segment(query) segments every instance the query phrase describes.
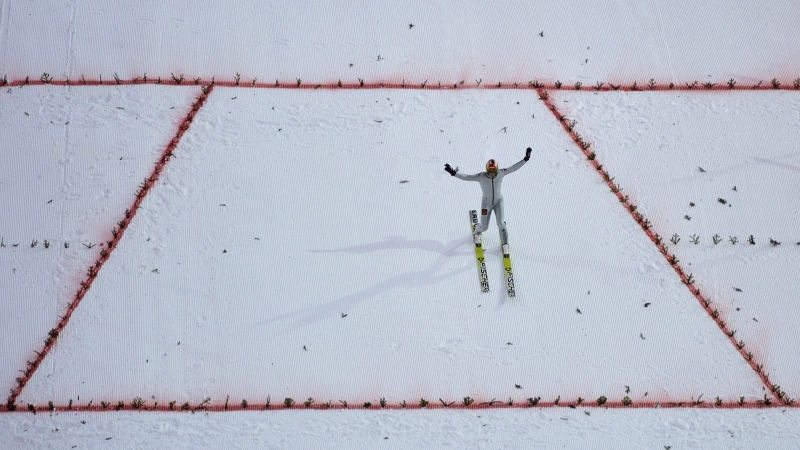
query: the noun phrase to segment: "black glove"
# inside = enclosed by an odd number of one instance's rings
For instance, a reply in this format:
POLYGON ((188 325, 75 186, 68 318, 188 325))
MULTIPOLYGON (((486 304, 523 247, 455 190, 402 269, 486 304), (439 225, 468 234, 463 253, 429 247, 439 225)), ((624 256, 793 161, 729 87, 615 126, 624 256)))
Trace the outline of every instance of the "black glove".
POLYGON ((449 173, 451 176, 455 176, 456 172, 457 174, 457 169, 453 169, 447 162, 445 165, 445 171, 449 173))
POLYGON ((529 146, 526 150, 526 153, 524 159, 525 161, 529 161, 531 153, 532 153, 532 150, 529 146))

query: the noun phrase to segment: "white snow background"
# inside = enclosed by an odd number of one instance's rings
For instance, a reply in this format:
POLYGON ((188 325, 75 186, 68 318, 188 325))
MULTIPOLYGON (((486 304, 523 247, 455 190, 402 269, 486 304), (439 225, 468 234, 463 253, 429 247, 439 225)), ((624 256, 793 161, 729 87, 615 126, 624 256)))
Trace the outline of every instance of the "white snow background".
MULTIPOLYGON (((281 90, 216 87, 52 351, 18 398, 20 405, 95 401, 198 402, 306 400, 364 403, 473 398, 478 402, 542 396, 543 401, 630 397, 634 402, 762 399, 765 387, 584 158, 533 90, 281 90), (492 157, 507 167, 531 146, 532 161, 505 180, 504 193, 519 297, 505 298, 495 223, 486 234, 491 294, 480 294, 466 211, 478 207, 479 188, 446 175, 444 162, 475 173, 492 157)), ((731 78, 748 85, 776 77, 786 83, 800 76, 796 3, 776 2, 756 8, 746 2, 647 2, 454 3, 216 2, 3 2, 0 11, 0 75, 14 81, 47 73, 58 79, 160 77, 212 78, 314 83, 412 80, 416 83, 580 82, 725 82, 731 78)), ((795 194, 800 166, 798 92, 551 92, 554 100, 662 236, 681 235, 678 245, 668 244, 790 398, 800 396, 798 343, 795 331, 800 202, 795 194)), ((0 387, 9 388, 62 314, 101 246, 119 220, 201 88, 151 85, 107 87, 24 86, 0 90, 0 331, 0 387)), ((497 410, 299 411, 188 413, 116 412, 0 413, 0 445, 8 448, 371 447, 753 448, 798 448, 799 409, 737 410, 554 408, 497 410)))

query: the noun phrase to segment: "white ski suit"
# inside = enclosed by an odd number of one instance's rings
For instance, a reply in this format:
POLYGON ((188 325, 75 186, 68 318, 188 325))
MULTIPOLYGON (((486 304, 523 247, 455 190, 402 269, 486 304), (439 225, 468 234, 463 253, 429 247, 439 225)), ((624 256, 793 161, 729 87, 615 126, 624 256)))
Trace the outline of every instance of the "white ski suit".
POLYGON ((491 176, 486 172, 470 175, 464 175, 456 172, 453 176, 466 181, 479 181, 482 190, 481 213, 481 221, 475 231, 477 233, 481 233, 487 230, 490 218, 494 210, 497 225, 500 233, 501 245, 508 244, 508 233, 503 211, 503 199, 501 191, 502 181, 504 176, 514 172, 524 165, 527 161, 524 159, 507 168, 503 169, 499 169, 496 175, 491 176))

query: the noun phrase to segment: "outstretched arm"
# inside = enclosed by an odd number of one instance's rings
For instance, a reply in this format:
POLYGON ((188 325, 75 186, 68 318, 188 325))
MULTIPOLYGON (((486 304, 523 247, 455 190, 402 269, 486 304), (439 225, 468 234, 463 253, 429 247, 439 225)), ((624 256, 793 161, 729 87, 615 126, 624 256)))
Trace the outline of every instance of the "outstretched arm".
POLYGON ((532 150, 530 147, 526 149, 526 153, 524 158, 520 161, 509 167, 503 170, 505 174, 509 174, 512 173, 517 170, 521 167, 530 159, 530 155, 531 155, 532 150))
POLYGON ((480 176, 481 176, 481 173, 469 175, 466 175, 457 173, 457 174, 453 175, 457 178, 468 181, 478 181, 480 176))
POLYGON ((470 181, 474 181, 478 180, 481 174, 468 175, 458 174, 458 168, 454 168, 446 163, 445 165, 445 169, 450 175, 463 180, 470 181))

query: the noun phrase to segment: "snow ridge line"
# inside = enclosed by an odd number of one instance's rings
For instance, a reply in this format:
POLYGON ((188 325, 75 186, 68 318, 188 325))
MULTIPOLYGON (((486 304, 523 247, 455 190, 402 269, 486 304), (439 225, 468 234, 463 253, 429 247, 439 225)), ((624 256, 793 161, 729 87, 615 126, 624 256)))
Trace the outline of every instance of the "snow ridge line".
POLYGON ((8 81, 6 77, 0 79, 0 87, 16 87, 49 85, 68 86, 115 86, 148 84, 178 86, 197 85, 267 89, 329 90, 378 89, 410 89, 433 90, 489 89, 553 90, 604 92, 621 91, 629 92, 666 91, 766 91, 771 90, 800 91, 800 77, 790 80, 780 80, 774 78, 766 84, 762 80, 755 84, 743 85, 733 79, 723 82, 709 82, 657 83, 652 79, 640 85, 637 81, 627 85, 602 82, 598 82, 593 85, 586 85, 581 82, 566 84, 559 81, 543 83, 536 80, 524 82, 510 82, 484 83, 481 79, 472 84, 465 81, 429 84, 427 79, 421 83, 401 81, 377 81, 365 82, 362 78, 355 82, 327 82, 323 83, 305 82, 298 78, 294 81, 276 81, 272 83, 257 82, 257 78, 250 81, 243 81, 239 79, 218 81, 213 77, 209 80, 173 75, 169 78, 149 78, 145 75, 131 79, 120 79, 115 75, 112 80, 94 79, 88 80, 83 77, 79 80, 61 79, 57 80, 44 73, 37 79, 26 78, 8 81))
POLYGON ((136 198, 131 208, 125 211, 125 217, 111 231, 113 238, 106 243, 107 247, 100 251, 100 257, 88 269, 86 279, 80 283, 80 287, 74 297, 72 302, 68 303, 68 308, 55 328, 51 329, 41 351, 35 352, 36 356, 32 361, 28 361, 22 377, 16 378, 17 386, 12 389, 5 405, 7 410, 12 411, 16 410, 16 401, 23 390, 43 361, 55 345, 59 335, 67 325, 73 313, 87 293, 102 267, 108 260, 112 251, 116 249, 125 231, 137 213, 145 197, 158 180, 163 169, 172 156, 181 138, 188 129, 196 115, 201 108, 212 91, 214 86, 202 86, 202 93, 195 101, 186 117, 180 122, 177 132, 163 151, 150 176, 144 180, 136 194, 136 198))
POLYGON ((656 401, 640 402, 610 402, 600 403, 596 401, 569 402, 559 401, 542 401, 533 398, 524 400, 476 402, 469 403, 439 400, 438 402, 423 403, 375 403, 369 402, 348 404, 341 402, 335 403, 331 402, 319 403, 313 401, 306 406, 306 402, 277 403, 263 402, 259 403, 221 404, 204 402, 194 406, 172 402, 165 404, 154 403, 151 407, 144 403, 104 402, 96 404, 91 401, 86 405, 27 405, 27 409, 0 410, 0 413, 17 413, 88 412, 105 413, 123 411, 191 413, 198 412, 253 411, 314 410, 318 411, 335 410, 440 410, 448 409, 458 410, 558 408, 581 409, 588 410, 597 409, 746 409, 796 408, 797 404, 783 405, 772 402, 730 402, 700 400, 660 402, 656 401))
MULTIPOLYGON (((795 405, 795 400, 787 397, 784 391, 770 381, 769 376, 764 370, 763 364, 758 364, 754 359, 753 353, 745 349, 745 343, 741 340, 737 341, 735 337, 735 330, 731 330, 718 309, 713 306, 714 302, 695 285, 694 279, 691 273, 687 274, 675 255, 670 253, 659 234, 652 230, 650 221, 642 213, 637 211, 637 206, 631 202, 628 196, 622 194, 621 189, 607 171, 597 159, 595 152, 591 151, 591 143, 587 141, 578 133, 574 129, 574 122, 570 122, 560 111, 550 99, 548 91, 544 89, 538 89, 539 97, 553 114, 576 145, 586 157, 590 164, 601 176, 606 184, 641 228, 662 254, 687 288, 730 341, 736 348, 739 353, 756 373, 777 402, 782 406, 795 405)), ((765 393, 764 399, 757 402, 767 405, 771 405, 772 401, 765 393)))

